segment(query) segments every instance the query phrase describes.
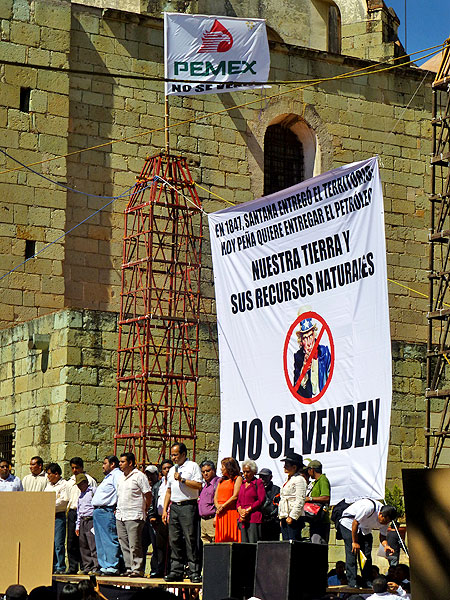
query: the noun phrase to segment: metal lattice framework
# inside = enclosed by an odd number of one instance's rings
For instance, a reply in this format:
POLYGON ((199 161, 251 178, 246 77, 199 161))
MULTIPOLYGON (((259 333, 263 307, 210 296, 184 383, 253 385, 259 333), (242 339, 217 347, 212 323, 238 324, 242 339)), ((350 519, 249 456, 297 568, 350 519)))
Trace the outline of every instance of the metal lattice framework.
POLYGON ((450 179, 450 54, 447 40, 440 67, 433 85, 432 125, 433 129, 433 147, 431 163, 432 169, 430 244, 429 263, 429 302, 427 358, 427 379, 426 466, 432 467, 438 466, 442 451, 450 434, 450 383, 446 374, 446 366, 450 364, 450 179), (432 413, 438 413, 439 422, 432 423, 432 413))
POLYGON ((118 350, 115 451, 134 452, 139 465, 160 459, 174 441, 189 441, 195 455, 199 336, 201 251, 202 230, 201 205, 185 159, 179 156, 163 153, 147 158, 125 212, 121 297, 118 350))

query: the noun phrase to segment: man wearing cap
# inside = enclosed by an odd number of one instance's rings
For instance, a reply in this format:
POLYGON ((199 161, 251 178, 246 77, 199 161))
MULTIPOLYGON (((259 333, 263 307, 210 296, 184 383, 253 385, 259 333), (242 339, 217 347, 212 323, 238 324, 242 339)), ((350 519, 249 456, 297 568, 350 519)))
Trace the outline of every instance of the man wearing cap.
POLYGON ((98 562, 103 575, 118 575, 121 553, 119 542, 117 534, 115 513, 117 502, 117 491, 118 481, 124 477, 123 473, 119 467, 119 461, 116 455, 108 455, 103 461, 102 469, 105 476, 95 491, 92 502, 94 508, 93 517, 98 562))
POLYGON ((81 559, 81 567, 83 574, 100 574, 97 557, 96 544, 93 529, 93 513, 94 509, 92 504, 93 494, 94 492, 88 481, 86 474, 81 473, 76 475, 75 482, 80 492, 77 504, 77 515, 75 528, 76 534, 79 538, 79 544, 81 559))
POLYGON ((262 535, 262 541, 278 541, 280 537, 280 526, 278 516, 278 505, 280 494, 280 489, 277 485, 273 484, 272 477, 272 472, 269 468, 264 468, 259 471, 258 475, 264 485, 266 496, 265 502, 262 507, 262 512, 263 518, 261 531, 262 535))
POLYGON ((67 489, 69 497, 69 501, 67 515, 67 547, 68 567, 67 574, 77 574, 81 559, 79 545, 79 539, 76 533, 77 504, 80 493, 79 489, 75 481, 77 475, 82 473, 86 475, 88 482, 94 492, 98 484, 95 479, 85 472, 84 467, 84 460, 80 457, 73 457, 70 461, 70 466, 72 475, 67 482, 67 489))
MULTIPOLYGON (((142 538, 144 557, 147 556, 148 549, 151 543, 152 548, 151 565, 151 572, 154 572, 158 570, 158 554, 156 546, 156 532, 150 521, 151 515, 151 505, 147 512, 142 538)), ((153 490, 153 486, 159 481, 159 474, 158 467, 150 463, 145 469, 144 473, 148 480, 151 490, 153 490)))
POLYGON ((300 326, 296 333, 300 348, 294 355, 294 385, 298 395, 304 398, 312 398, 318 394, 324 387, 329 376, 331 361, 331 355, 328 347, 320 344, 315 349, 317 327, 311 318, 306 318, 300 322, 300 326), (301 382, 298 381, 302 373, 303 375, 301 382))
POLYGON ((330 519, 328 509, 330 498, 330 483, 326 476, 322 472, 322 463, 317 460, 311 460, 307 466, 308 475, 311 479, 307 489, 306 502, 310 502, 321 505, 322 509, 316 517, 309 519, 310 529, 310 538, 312 543, 324 544, 328 544, 330 529, 330 519))
POLYGON ((156 532, 156 541, 158 560, 158 567, 156 571, 152 570, 149 576, 152 578, 165 576, 169 568, 169 559, 170 555, 168 527, 162 520, 162 516, 164 508, 164 502, 167 489, 167 477, 170 469, 173 465, 172 459, 163 459, 159 467, 161 478, 152 488, 152 493, 153 497, 151 507, 149 511, 150 521, 156 532))

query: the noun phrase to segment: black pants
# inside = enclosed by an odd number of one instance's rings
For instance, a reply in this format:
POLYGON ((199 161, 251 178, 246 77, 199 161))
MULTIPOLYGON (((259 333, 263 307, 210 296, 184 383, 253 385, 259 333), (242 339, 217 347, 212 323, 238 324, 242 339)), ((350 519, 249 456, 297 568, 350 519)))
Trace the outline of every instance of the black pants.
POLYGON ((194 503, 189 501, 181 504, 172 503, 170 507, 169 528, 169 540, 171 551, 171 573, 183 578, 185 561, 184 558, 184 548, 186 551, 186 556, 190 571, 191 576, 200 576, 200 568, 197 544, 197 517, 196 513, 197 509, 197 502, 194 503))
POLYGON ((152 525, 151 525, 149 517, 147 516, 144 526, 142 537, 142 542, 145 561, 147 556, 149 546, 152 545, 152 553, 150 567, 152 572, 158 572, 158 557, 156 545, 156 533, 152 525))
POLYGON ((400 542, 399 537, 396 531, 389 531, 388 529, 387 536, 387 542, 390 547, 394 549, 394 554, 386 557, 389 563, 389 566, 397 566, 399 563, 400 552, 401 546, 400 542))
POLYGON ((169 537, 168 526, 162 522, 162 519, 158 516, 156 524, 156 541, 158 561, 158 566, 157 571, 161 576, 165 575, 169 572, 170 558, 170 554, 169 537))
POLYGON ((77 509, 69 509, 67 515, 67 540, 68 570, 77 573, 80 567, 81 559, 78 537, 75 532, 76 527, 77 509))
POLYGON ((309 522, 310 526, 310 539, 312 543, 327 545, 329 541, 330 527, 330 523, 324 521, 324 518, 317 519, 313 519, 309 522))
POLYGON ((280 539, 281 531, 280 526, 280 522, 278 518, 275 520, 262 523, 261 532, 262 537, 261 538, 262 541, 279 541, 280 539))
POLYGON ((241 532, 241 539, 242 543, 256 543, 261 540, 261 524, 255 523, 246 523, 238 522, 238 528, 241 532))

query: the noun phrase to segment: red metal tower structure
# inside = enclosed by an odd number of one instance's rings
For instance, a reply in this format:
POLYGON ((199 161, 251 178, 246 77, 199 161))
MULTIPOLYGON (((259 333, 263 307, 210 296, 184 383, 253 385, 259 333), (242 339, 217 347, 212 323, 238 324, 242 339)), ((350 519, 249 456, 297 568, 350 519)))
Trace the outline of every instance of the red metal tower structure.
POLYGON ((199 338, 202 208, 185 158, 164 152, 147 158, 125 212, 117 372, 115 451, 135 452, 138 465, 159 460, 174 441, 187 441, 195 453, 199 338))
POLYGON ((450 364, 450 87, 450 37, 446 42, 442 54, 442 61, 432 86, 432 139, 433 147, 431 161, 431 223, 429 237, 429 299, 427 359, 426 419, 426 449, 425 466, 433 468, 438 467, 444 450, 448 451, 450 436, 450 389, 448 368, 450 364))

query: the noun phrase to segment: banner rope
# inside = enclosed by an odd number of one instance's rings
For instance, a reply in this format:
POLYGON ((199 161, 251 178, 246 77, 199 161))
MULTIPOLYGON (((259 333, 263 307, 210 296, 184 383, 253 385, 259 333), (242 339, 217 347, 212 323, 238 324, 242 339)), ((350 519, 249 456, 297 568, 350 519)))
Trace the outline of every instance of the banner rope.
MULTIPOLYGON (((108 141, 97 145, 84 148, 54 157, 45 159, 31 163, 25 166, 35 166, 68 157, 80 154, 87 151, 99 149, 115 143, 123 142, 138 138, 143 136, 173 128, 182 125, 202 121, 210 117, 229 112, 233 110, 246 107, 261 101, 259 97, 258 98, 241 104, 225 108, 218 111, 207 113, 204 115, 176 122, 167 127, 163 126, 149 130, 127 137, 108 141)), ((304 80, 305 85, 273 94, 266 97, 266 103, 271 99, 293 93, 321 83, 362 76, 385 72, 394 69, 404 67, 413 63, 415 61, 412 60, 374 70, 368 70, 378 65, 371 65, 354 70, 344 74, 337 75, 332 77, 313 80, 304 80)), ((0 175, 2 175, 21 170, 25 167, 16 167, 16 168, 0 171, 0 175)), ((423 59, 438 54, 440 50, 429 53, 419 58, 423 59)), ((285 85, 291 83, 299 83, 295 81, 293 82, 280 82, 279 85, 285 85)), ((405 57, 394 57, 393 61, 398 60, 405 57)), ((439 47, 444 49, 449 46, 445 44, 439 47)), ((427 50, 423 50, 416 53, 420 53, 427 50)))

